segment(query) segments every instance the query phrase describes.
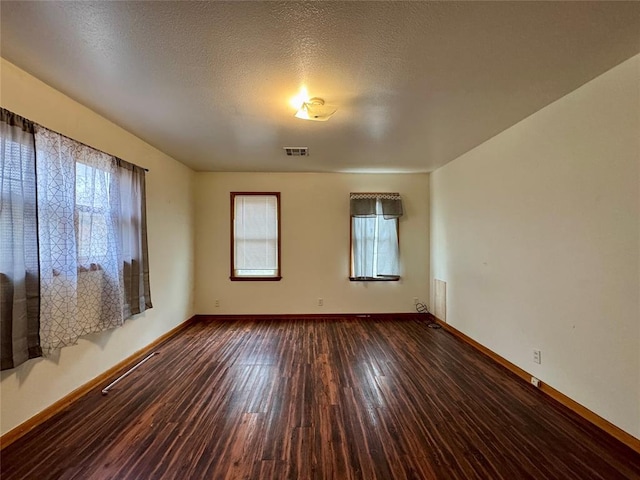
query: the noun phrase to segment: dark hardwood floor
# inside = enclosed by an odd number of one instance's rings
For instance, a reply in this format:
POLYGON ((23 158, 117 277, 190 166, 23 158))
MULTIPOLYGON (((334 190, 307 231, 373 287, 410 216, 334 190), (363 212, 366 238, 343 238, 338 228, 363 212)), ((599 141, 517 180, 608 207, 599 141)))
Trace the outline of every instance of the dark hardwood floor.
POLYGON ((107 397, 96 389, 1 452, 1 479, 282 479, 640 479, 640 456, 537 391, 445 331, 429 329, 420 319, 379 320, 346 316, 342 318, 217 320, 197 322, 159 348, 160 353, 116 386, 107 397))

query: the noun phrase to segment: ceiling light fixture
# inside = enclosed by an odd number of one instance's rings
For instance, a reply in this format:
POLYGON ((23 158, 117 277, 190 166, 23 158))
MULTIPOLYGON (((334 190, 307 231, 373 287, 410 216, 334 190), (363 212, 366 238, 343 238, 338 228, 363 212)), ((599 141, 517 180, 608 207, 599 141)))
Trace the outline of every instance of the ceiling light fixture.
POLYGON ((327 121, 337 110, 337 106, 326 105, 323 99, 316 97, 302 103, 300 109, 296 112, 295 117, 301 119, 317 121, 327 121))

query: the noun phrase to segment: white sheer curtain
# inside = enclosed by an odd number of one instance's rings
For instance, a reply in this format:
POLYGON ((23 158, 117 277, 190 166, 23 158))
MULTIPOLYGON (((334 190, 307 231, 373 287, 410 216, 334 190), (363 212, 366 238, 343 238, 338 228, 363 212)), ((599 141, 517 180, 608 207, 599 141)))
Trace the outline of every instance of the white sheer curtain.
POLYGON ((381 215, 376 215, 372 217, 353 217, 353 248, 354 276, 371 278, 380 277, 393 277, 399 275, 399 250, 397 226, 397 218, 386 219, 381 215))
POLYGON ((119 211, 117 166, 114 158, 42 127, 37 127, 35 136, 36 144, 41 284, 40 331, 42 350, 46 355, 63 346, 74 344, 79 336, 119 326, 123 323, 123 295, 121 287, 122 261, 119 251, 118 222, 119 211))

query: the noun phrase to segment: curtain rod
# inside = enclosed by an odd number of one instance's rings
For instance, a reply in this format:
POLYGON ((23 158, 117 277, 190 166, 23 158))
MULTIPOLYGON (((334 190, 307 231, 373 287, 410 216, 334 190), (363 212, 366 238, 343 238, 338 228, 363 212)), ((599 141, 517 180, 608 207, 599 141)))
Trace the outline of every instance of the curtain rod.
MULTIPOLYGON (((94 150, 98 152, 107 154, 119 159, 125 161, 124 159, 120 159, 120 157, 115 156, 94 147, 78 140, 51 129, 34 121, 22 116, 3 107, 0 108, 5 111, 24 119, 32 124, 40 126, 49 130, 63 137, 78 143, 94 150)), ((126 162, 132 164, 133 165, 143 169, 144 171, 149 172, 149 168, 141 167, 130 162, 126 162)))

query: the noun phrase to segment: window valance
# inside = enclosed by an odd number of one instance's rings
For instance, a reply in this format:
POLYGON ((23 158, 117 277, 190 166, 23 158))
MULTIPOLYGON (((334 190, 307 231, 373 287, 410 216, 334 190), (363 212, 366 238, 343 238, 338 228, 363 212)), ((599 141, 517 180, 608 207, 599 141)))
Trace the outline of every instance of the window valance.
POLYGON ((353 217, 371 217, 377 215, 382 215, 385 219, 398 218, 403 215, 402 199, 399 193, 350 193, 350 215, 353 217))

